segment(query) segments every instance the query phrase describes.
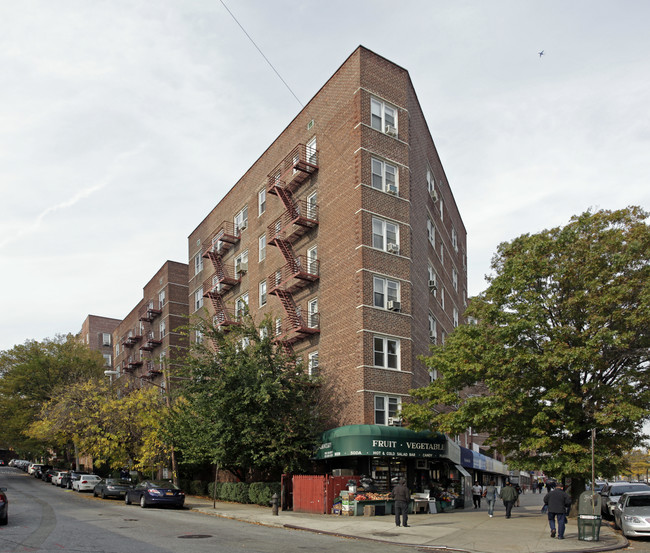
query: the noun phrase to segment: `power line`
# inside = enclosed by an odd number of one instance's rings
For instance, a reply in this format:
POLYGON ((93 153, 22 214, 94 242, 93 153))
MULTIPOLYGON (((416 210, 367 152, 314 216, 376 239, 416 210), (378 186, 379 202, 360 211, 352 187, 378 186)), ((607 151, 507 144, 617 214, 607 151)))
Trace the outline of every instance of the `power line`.
POLYGON ((278 77, 297 101, 300 106, 304 108, 304 106, 300 100, 280 74, 269 60, 255 42, 245 29, 230 10, 225 3, 224 0, 220 0, 221 3, 231 16, 244 33, 262 56, 278 77))

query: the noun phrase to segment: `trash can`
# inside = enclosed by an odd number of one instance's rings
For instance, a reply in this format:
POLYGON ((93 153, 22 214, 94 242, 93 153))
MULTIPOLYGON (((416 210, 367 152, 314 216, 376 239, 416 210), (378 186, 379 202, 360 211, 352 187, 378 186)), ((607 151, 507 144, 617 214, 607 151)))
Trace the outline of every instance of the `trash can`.
POLYGON ((598 494, 591 491, 585 491, 580 496, 578 506, 578 539, 585 541, 599 541, 599 535, 602 518, 601 507, 602 497, 598 494))
POLYGON ((578 539, 585 541, 599 541, 599 535, 602 517, 599 515, 578 515, 578 539))

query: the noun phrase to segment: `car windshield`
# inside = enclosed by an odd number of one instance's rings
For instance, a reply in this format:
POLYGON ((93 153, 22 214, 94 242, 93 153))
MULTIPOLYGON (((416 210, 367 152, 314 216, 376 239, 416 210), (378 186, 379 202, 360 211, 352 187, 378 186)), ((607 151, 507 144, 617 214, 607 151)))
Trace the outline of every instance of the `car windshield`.
POLYGON ((638 496, 629 496, 628 507, 650 507, 650 495, 642 495, 638 496))
POLYGON ((642 491, 647 488, 650 489, 650 486, 643 484, 639 484, 634 486, 630 485, 618 486, 614 486, 610 489, 609 494, 613 496, 621 495, 625 493, 638 491, 642 491))
POLYGON ((180 488, 173 483, 168 481, 151 481, 150 483, 152 487, 157 488, 171 489, 175 490, 179 490, 180 488))

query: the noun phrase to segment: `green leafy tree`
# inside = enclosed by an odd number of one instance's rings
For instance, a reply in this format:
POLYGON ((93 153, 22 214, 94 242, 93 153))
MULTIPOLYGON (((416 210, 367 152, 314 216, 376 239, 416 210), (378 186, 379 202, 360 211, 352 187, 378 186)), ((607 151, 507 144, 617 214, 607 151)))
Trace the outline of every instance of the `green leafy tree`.
POLYGON ((241 317, 239 325, 233 325, 226 333, 205 320, 199 321, 196 326, 204 336, 203 342, 195 345, 188 359, 188 368, 191 378, 174 404, 171 415, 165 422, 166 432, 185 463, 209 463, 229 471, 244 481, 251 470, 273 475, 298 469, 305 464, 313 453, 321 428, 318 415, 318 388, 302 366, 291 356, 286 355, 278 344, 270 338, 272 324, 269 318, 262 325, 264 338, 248 314, 241 317))
POLYGON ((574 496, 583 489, 583 480, 591 474, 591 429, 596 429, 596 473, 605 476, 614 475, 623 464, 623 455, 643 439, 642 426, 649 414, 650 278, 650 231, 646 221, 648 214, 636 207, 615 211, 587 212, 572 218, 568 225, 531 235, 526 234, 500 246, 492 262, 493 275, 488 278, 489 287, 471 302, 466 314, 477 322, 456 328, 443 345, 436 347, 425 362, 443 376, 427 387, 414 391, 415 403, 404 408, 404 416, 415 429, 434 428, 455 434, 470 428, 491 433, 490 445, 507 456, 511 465, 523 469, 541 469, 557 478, 572 477, 574 496), (477 385, 484 393, 472 393, 477 385))
POLYGON ((42 341, 28 341, 9 350, 0 352, 0 421, 0 444, 26 454, 42 453, 49 444, 29 437, 25 433, 30 424, 35 421, 43 405, 58 395, 60 391, 75 382, 101 375, 104 369, 104 361, 100 353, 91 350, 72 335, 68 335, 42 341))
POLYGON ((167 459, 168 450, 160 437, 161 422, 166 416, 167 407, 162 403, 159 390, 153 387, 112 389, 104 378, 78 382, 67 387, 55 398, 44 405, 36 421, 30 425, 27 434, 44 442, 59 446, 72 443, 76 445, 81 454, 92 456, 95 464, 118 468, 125 466, 131 461, 136 469, 145 470, 167 459))
POLYGON ((650 456, 647 451, 644 451, 639 449, 635 449, 625 455, 626 467, 621 473, 637 480, 648 480, 648 476, 650 472, 650 456))

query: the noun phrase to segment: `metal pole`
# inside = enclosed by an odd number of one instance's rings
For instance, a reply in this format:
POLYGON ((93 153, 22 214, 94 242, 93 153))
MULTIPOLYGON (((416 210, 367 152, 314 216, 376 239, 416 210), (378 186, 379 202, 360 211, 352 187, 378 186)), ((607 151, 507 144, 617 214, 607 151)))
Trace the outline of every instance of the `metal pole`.
POLYGON ((592 485, 591 483, 592 489, 592 514, 596 515, 595 514, 595 430, 596 429, 592 428, 591 433, 591 442, 592 464, 592 485))

